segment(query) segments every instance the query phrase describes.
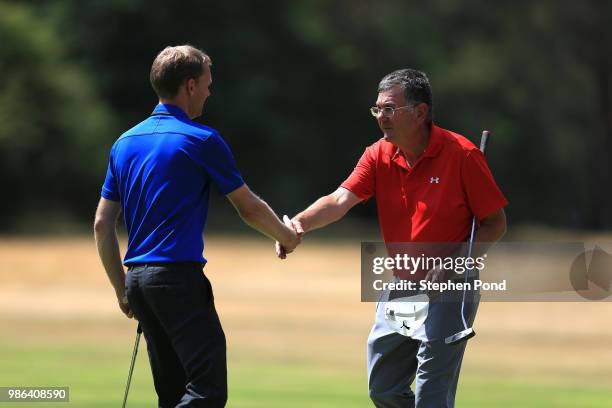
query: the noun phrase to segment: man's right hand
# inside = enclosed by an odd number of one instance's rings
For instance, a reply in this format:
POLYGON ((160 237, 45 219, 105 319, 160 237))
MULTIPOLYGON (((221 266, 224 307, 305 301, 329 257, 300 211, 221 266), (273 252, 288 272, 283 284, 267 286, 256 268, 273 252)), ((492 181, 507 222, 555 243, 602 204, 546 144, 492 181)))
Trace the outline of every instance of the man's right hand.
POLYGON ((301 238, 304 232, 302 227, 300 223, 294 220, 290 220, 288 216, 284 214, 283 221, 286 226, 290 232, 289 235, 290 239, 285 242, 276 242, 275 247, 277 256, 281 259, 285 259, 287 255, 292 252, 301 242, 301 238))

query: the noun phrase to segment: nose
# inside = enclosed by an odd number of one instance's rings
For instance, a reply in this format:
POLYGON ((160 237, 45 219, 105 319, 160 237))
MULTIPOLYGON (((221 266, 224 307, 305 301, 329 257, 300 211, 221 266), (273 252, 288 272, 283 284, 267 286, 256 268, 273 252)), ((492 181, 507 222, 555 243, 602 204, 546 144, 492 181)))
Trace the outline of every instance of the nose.
POLYGON ((385 123, 389 121, 390 119, 390 118, 386 116, 381 112, 379 112, 376 117, 377 121, 380 123, 385 123))

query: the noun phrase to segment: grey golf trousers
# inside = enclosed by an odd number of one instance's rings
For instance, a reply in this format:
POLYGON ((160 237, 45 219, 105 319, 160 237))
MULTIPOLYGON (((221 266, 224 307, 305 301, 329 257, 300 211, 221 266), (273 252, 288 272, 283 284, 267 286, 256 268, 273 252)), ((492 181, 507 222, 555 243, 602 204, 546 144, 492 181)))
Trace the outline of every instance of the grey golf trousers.
MULTIPOLYGON (((369 396, 377 408, 453 408, 462 359, 467 342, 456 345, 446 345, 442 336, 436 336, 431 340, 415 340, 392 331, 384 320, 384 302, 378 302, 375 323, 370 333, 367 346, 369 396)), ((442 310, 446 313, 460 305, 447 304, 431 305, 442 310)), ((473 322, 477 308, 471 303, 468 308, 469 323, 473 322)), ((434 310, 427 319, 441 320, 438 311, 434 310)), ((452 327, 448 334, 455 333, 457 328, 452 327)), ((445 326, 451 321, 439 321, 445 326)))

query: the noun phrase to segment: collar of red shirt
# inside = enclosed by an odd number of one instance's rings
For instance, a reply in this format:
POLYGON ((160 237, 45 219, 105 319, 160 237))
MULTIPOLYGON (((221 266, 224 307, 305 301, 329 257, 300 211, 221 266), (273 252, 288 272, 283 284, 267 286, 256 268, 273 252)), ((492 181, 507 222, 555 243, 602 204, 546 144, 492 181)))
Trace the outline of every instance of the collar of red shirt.
MULTIPOLYGON (((432 123, 430 133, 430 137, 426 148, 421 157, 435 157, 440 151, 442 147, 442 131, 444 130, 432 123)), ((400 157, 404 158, 400 154, 400 148, 396 147, 389 143, 392 149, 395 148, 391 158, 392 161, 396 161, 400 157)), ((402 165, 405 163, 397 163, 402 165)))

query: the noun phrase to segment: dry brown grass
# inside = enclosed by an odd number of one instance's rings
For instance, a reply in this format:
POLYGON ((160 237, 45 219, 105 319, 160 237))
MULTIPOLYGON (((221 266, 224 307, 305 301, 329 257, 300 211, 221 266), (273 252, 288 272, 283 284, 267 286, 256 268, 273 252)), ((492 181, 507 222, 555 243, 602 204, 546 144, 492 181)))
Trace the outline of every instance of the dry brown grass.
MULTIPOLYGON (((318 243, 308 241, 285 261, 275 259, 271 242, 264 240, 212 236, 207 241, 207 274, 213 283, 217 306, 227 333, 230 357, 250 359, 304 360, 357 369, 365 368, 365 341, 373 319, 374 304, 360 302, 359 247, 358 242, 318 243)), ((43 239, 0 239, 0 329, 6 341, 79 341, 83 340, 125 344, 125 338, 133 333, 134 323, 124 319, 116 307, 113 293, 97 258, 93 241, 85 238, 55 240, 43 239)), ((478 335, 470 344, 463 369, 490 372, 503 371, 520 375, 530 374, 552 378, 570 372, 583 376, 585 381, 609 384, 612 380, 612 324, 612 302, 602 303, 482 303, 477 321, 478 335)))

